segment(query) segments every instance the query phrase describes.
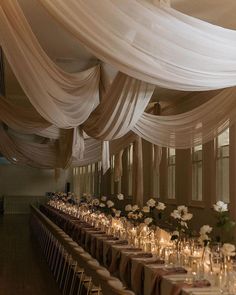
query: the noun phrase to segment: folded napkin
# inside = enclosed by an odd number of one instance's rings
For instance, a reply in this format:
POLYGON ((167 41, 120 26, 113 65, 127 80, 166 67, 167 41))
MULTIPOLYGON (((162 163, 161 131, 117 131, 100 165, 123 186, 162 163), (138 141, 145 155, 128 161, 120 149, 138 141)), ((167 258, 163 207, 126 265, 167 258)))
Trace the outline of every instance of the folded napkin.
POLYGON ((131 276, 131 289, 138 295, 143 295, 144 293, 144 266, 150 264, 164 264, 164 261, 161 259, 157 259, 147 260, 141 259, 137 264, 134 270, 132 271, 131 276))
POLYGON ((160 289, 161 281, 164 275, 165 276, 175 274, 183 274, 188 272, 183 268, 181 267, 174 267, 168 268, 164 267, 166 268, 159 268, 155 269, 155 273, 152 280, 151 287, 151 295, 160 295, 161 290, 160 289))
POLYGON ((129 254, 123 258, 120 264, 119 271, 120 277, 122 282, 129 288, 131 287, 131 269, 132 259, 135 258, 149 258, 153 257, 151 253, 131 253, 129 254))
POLYGON ((173 289, 172 287, 171 295, 181 295, 182 289, 185 288, 199 288, 210 287, 211 285, 209 281, 207 280, 197 280, 190 284, 186 283, 187 282, 178 283, 174 284, 173 289))

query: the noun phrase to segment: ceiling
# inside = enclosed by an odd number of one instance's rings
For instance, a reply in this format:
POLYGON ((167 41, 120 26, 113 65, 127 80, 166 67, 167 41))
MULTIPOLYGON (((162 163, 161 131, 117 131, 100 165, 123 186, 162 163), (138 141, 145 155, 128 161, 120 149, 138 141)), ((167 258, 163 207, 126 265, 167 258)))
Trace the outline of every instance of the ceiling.
MULTIPOLYGON (((87 68, 97 63, 97 58, 90 54, 89 51, 82 47, 75 38, 64 30, 61 26, 56 23, 40 4, 37 0, 19 0, 21 6, 32 28, 40 43, 49 56, 53 60, 66 71, 73 72, 79 71, 87 68)), ((227 28, 236 29, 236 0, 171 0, 171 6, 184 13, 227 28)), ((6 95, 17 102, 26 103, 24 94, 20 86, 17 82, 6 61, 5 72, 6 95)), ((157 88, 153 97, 153 101, 161 101, 163 106, 169 105, 171 103, 180 103, 184 100, 188 100, 189 93, 181 91, 176 91, 157 88)), ((117 71, 110 66, 105 64, 106 70, 112 79, 117 71)), ((149 1, 153 0, 145 0, 149 1)))

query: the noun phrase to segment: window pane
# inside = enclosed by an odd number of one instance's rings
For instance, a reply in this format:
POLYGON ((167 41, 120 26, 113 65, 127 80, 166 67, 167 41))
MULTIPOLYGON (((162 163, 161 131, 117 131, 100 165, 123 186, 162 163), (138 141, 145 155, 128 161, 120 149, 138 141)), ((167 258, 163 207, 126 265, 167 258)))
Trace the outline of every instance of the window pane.
POLYGON ((222 133, 218 136, 218 147, 225 146, 225 145, 229 145, 229 128, 227 129, 222 133))
POLYGON ((219 135, 216 142, 217 144, 216 148, 217 148, 216 170, 216 198, 217 200, 221 200, 225 202, 229 202, 229 129, 228 129, 223 132, 223 133, 219 135))
POLYGON ((216 184, 217 200, 221 200, 225 202, 229 202, 229 157, 222 157, 218 159, 217 158, 216 171, 216 184))
POLYGON ((192 163, 192 200, 198 201, 202 201, 202 162, 192 163))
POLYGON ((169 148, 167 151, 167 158, 168 156, 167 162, 168 166, 167 170, 168 176, 168 189, 167 193, 168 195, 168 199, 175 199, 175 169, 176 155, 176 150, 172 148, 169 148))
POLYGON ((131 144, 128 149, 128 195, 130 196, 132 195, 133 177, 133 144, 131 144))
POLYGON ((200 145, 193 148, 192 149, 192 200, 197 201, 202 201, 202 145, 200 145))
MULTIPOLYGON (((152 178, 152 187, 153 195, 155 198, 159 198, 160 194, 160 175, 159 170, 160 168, 156 162, 156 158, 155 151, 157 147, 154 145, 152 145, 152 168, 153 166, 152 173, 153 173, 152 178)), ((156 152, 158 152, 157 150, 156 152)))
POLYGON ((168 167, 168 199, 175 199, 175 166, 173 165, 168 167))

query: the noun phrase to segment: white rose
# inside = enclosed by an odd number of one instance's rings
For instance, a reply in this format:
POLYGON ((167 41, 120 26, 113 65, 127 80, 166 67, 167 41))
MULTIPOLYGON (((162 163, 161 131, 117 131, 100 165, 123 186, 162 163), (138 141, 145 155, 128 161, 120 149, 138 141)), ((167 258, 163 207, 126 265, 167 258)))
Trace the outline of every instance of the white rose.
POLYGON ((235 256, 236 254, 235 249, 235 245, 229 244, 230 243, 227 243, 223 244, 223 245, 221 249, 222 254, 226 256, 235 256))
POLYGON ((149 213, 150 211, 150 207, 148 206, 144 206, 142 209, 143 212, 145 213, 149 213))
POLYGON ((166 206, 164 203, 160 202, 159 201, 156 207, 157 210, 163 210, 167 207, 166 206))
POLYGON ((146 204, 147 204, 147 206, 151 207, 155 207, 156 201, 152 198, 148 200, 146 204))
POLYGON ((228 204, 227 204, 222 201, 218 201, 217 203, 213 205, 214 210, 218 212, 227 212, 228 210, 228 204))
POLYGON ((132 218, 133 214, 132 212, 129 212, 127 216, 128 218, 132 218))
POLYGON ((154 218, 145 218, 144 221, 145 224, 148 225, 151 223, 152 223, 153 219, 154 218))
POLYGON ((98 199, 94 199, 93 201, 92 199, 92 205, 97 206, 99 205, 99 200, 98 199))
POLYGON ((182 217, 181 219, 184 221, 187 221, 192 219, 193 215, 192 213, 185 213, 182 217))
POLYGON ((110 208, 114 206, 114 202, 113 202, 110 200, 108 200, 107 203, 108 208, 110 208))
POLYGON ((117 195, 118 200, 124 200, 124 195, 120 193, 117 195))
POLYGON ((178 210, 174 210, 170 215, 174 218, 176 219, 180 219, 181 217, 180 212, 179 214, 178 210))
POLYGON ((129 204, 125 206, 125 211, 132 211, 132 205, 129 204))
POLYGON ((174 231, 172 234, 172 236, 178 236, 179 238, 179 232, 178 231, 174 231))
POLYGON ((184 214, 188 212, 188 208, 186 206, 182 205, 181 205, 177 207, 177 211, 181 214, 184 214))
POLYGON ((138 217, 140 218, 144 217, 143 216, 142 212, 139 212, 138 217))
POLYGON ((203 225, 200 229, 200 234, 203 235, 211 232, 212 231, 212 227, 211 227, 208 225, 203 225))
POLYGON ((207 234, 204 234, 200 235, 199 239, 198 239, 201 244, 204 245, 205 240, 206 241, 210 241, 211 240, 209 236, 207 234))
POLYGON ((100 206, 102 208, 106 206, 104 203, 100 203, 99 207, 100 206))
POLYGON ((132 210, 135 211, 139 209, 139 206, 137 205, 133 205, 132 210))
POLYGON ((107 197, 106 196, 102 196, 101 199, 101 201, 105 202, 107 199, 107 197))
POLYGON ((115 212, 115 216, 118 217, 120 217, 121 213, 121 211, 120 210, 116 210, 115 212))

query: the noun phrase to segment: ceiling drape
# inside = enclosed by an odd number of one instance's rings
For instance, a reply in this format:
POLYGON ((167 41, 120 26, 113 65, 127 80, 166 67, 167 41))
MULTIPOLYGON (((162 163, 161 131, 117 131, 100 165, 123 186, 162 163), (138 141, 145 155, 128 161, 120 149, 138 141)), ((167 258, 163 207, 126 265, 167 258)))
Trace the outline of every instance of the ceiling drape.
POLYGON ((42 117, 51 123, 61 128, 71 128, 76 127, 82 123, 87 119, 91 112, 99 104, 99 91, 100 69, 99 65, 78 73, 70 74, 61 70, 44 52, 26 20, 17 0, 7 1, 3 0, 0 4, 0 42, 9 63, 21 86, 32 104, 42 117))
POLYGON ((204 90, 217 89, 236 85, 236 32, 216 26, 188 16, 168 7, 159 7, 142 0, 105 0, 99 1, 89 0, 85 1, 81 0, 40 0, 40 2, 51 15, 69 32, 74 36, 97 57, 115 67, 119 70, 137 79, 163 87, 171 89, 200 91, 204 90))

